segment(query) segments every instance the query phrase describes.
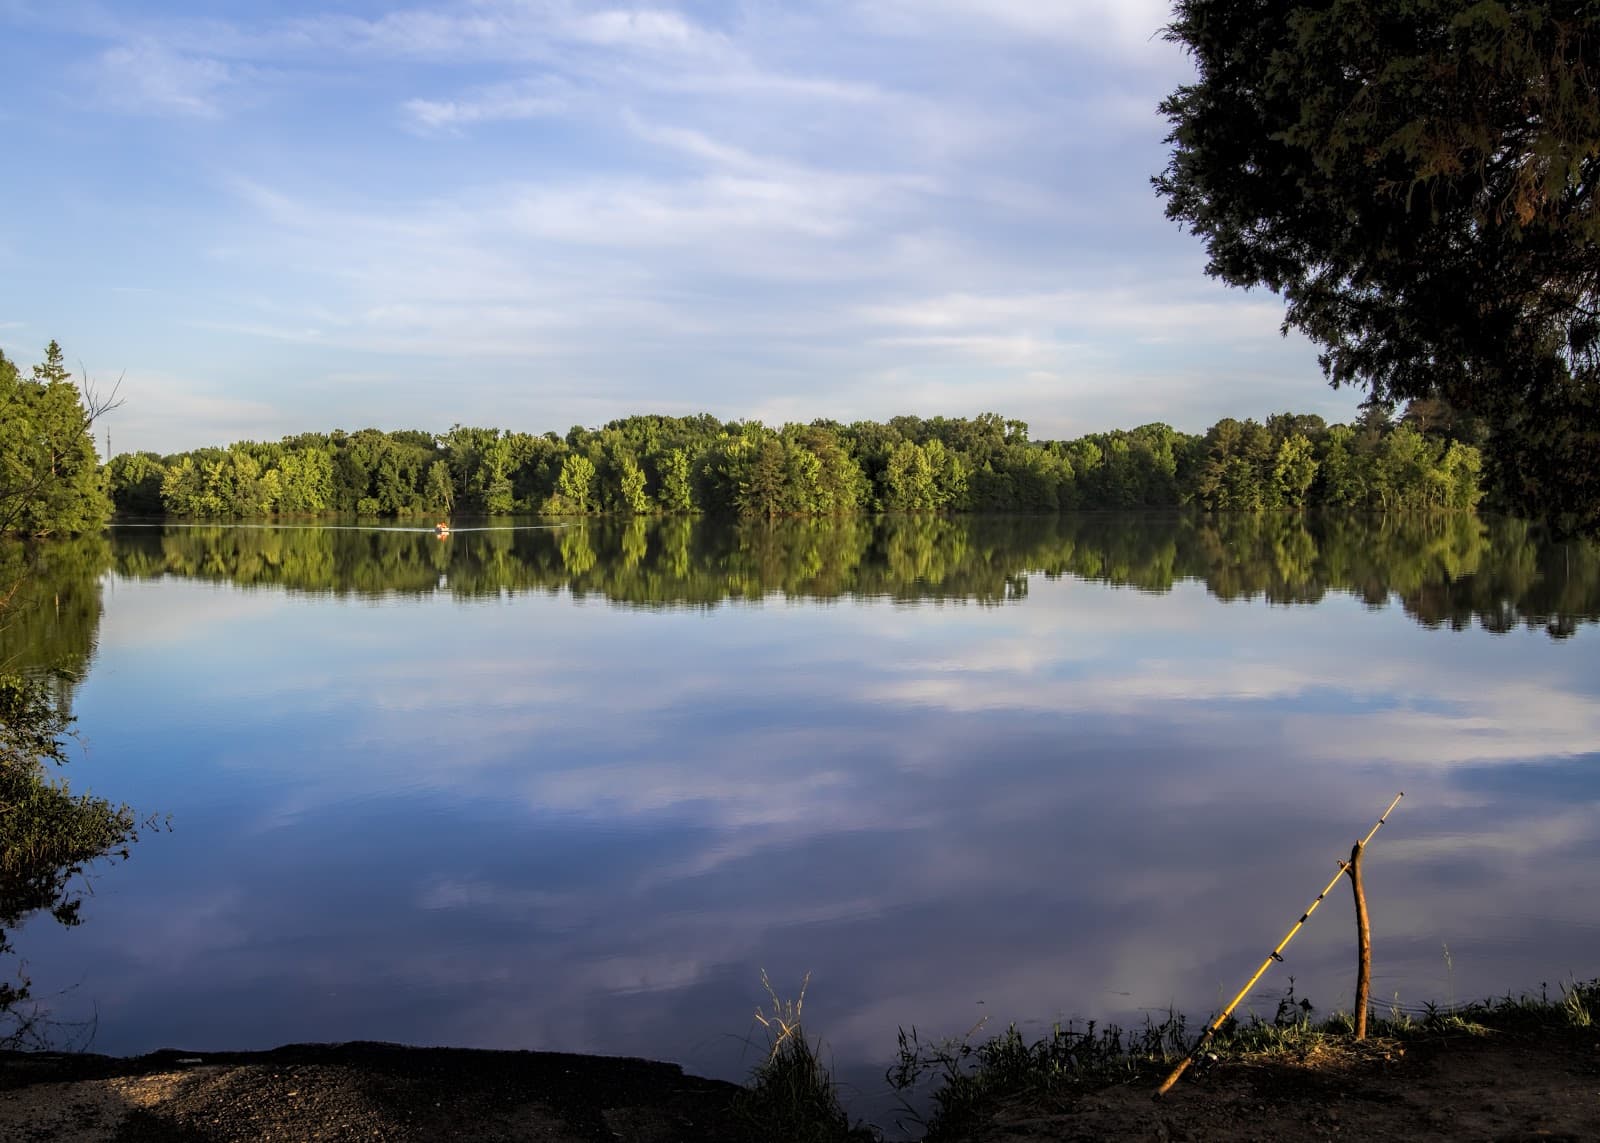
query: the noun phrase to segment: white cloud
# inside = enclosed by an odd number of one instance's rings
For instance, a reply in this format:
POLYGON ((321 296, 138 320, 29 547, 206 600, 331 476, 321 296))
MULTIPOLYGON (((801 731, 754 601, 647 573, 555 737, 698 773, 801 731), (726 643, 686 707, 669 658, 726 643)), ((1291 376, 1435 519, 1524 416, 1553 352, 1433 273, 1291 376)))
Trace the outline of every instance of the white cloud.
POLYGON ((645 9, 610 9, 592 12, 570 12, 565 14, 560 29, 575 39, 598 45, 647 51, 702 52, 722 48, 722 39, 703 30, 674 10, 645 9))
POLYGON ((569 98, 562 86, 547 80, 531 80, 478 88, 452 99, 409 99, 403 105, 403 109, 417 127, 426 130, 452 129, 478 123, 529 120, 557 115, 569 107, 569 98))
MULTIPOLYGON (((818 972, 810 1010, 846 1065, 891 1056, 897 1024, 957 1035, 985 1011, 993 1020, 1112 1015, 1175 1001, 1194 1010, 1281 930, 1402 780, 1409 797, 1379 839, 1385 883, 1374 918, 1389 935, 1384 984, 1411 1001, 1437 996, 1438 941, 1450 943, 1463 996, 1550 979, 1594 944, 1589 898, 1597 816, 1505 768, 1505 790, 1476 787, 1458 745, 1488 731, 1531 776, 1554 746, 1597 740, 1585 644, 1569 643, 1501 695, 1505 643, 1476 632, 1450 636, 1451 654, 1399 612, 1220 605, 1191 583, 1161 597, 1036 577, 1025 605, 985 611, 846 604, 827 609, 747 608, 706 617, 646 615, 527 594, 508 604, 361 606, 267 592, 213 591, 188 648, 116 617, 131 608, 164 614, 202 589, 169 582, 113 599, 100 651, 103 687, 146 680, 129 698, 159 724, 182 679, 132 670, 153 644, 197 673, 218 705, 318 726, 317 740, 291 751, 267 733, 225 747, 245 786, 205 781, 213 726, 163 769, 174 790, 209 790, 226 825, 186 844, 184 830, 154 844, 188 846, 96 906, 98 921, 39 958, 48 974, 96 964, 95 989, 201 1020, 209 1005, 171 1006, 171 942, 137 920, 172 905, 184 934, 200 923, 217 936, 178 956, 202 992, 328 996, 312 1023, 280 1028, 271 1002, 234 1011, 231 1026, 246 1039, 372 1035, 692 1057, 699 1039, 720 1039, 764 966, 782 987, 797 977, 789 957, 818 972), (370 882, 369 853, 350 842, 350 804, 377 798, 385 814, 413 803, 421 832, 385 827, 388 894, 351 898, 347 887, 370 882), (310 881, 260 864, 261 828, 290 830, 268 848, 287 857, 337 838, 310 881), (396 980, 438 1004, 408 1008, 402 1028, 374 1032, 369 998, 392 994, 396 980), (248 646, 271 686, 230 684, 208 655, 248 646), (1382 752, 1388 733, 1417 713, 1439 760, 1382 752), (484 864, 478 829, 507 838, 517 861, 484 864), (1218 823, 1248 822, 1250 847, 1217 846, 1218 823), (961 686, 915 694, 871 689, 932 679, 961 686), (700 672, 680 657, 687 640, 719 668, 700 672), (432 650, 425 665, 386 652, 419 642, 432 650), (697 716, 718 719, 715 737, 683 732, 697 716), (1158 955, 1174 933, 1186 933, 1184 956, 1158 955), (1300 711, 1295 700, 1321 690, 1336 700, 1300 711), (740 705, 749 678, 767 713, 740 705)), ((1293 947, 1296 984, 1327 1009, 1348 980, 1347 930, 1324 910, 1293 947)), ((123 1013, 125 1033, 190 1041, 123 1013)))
POLYGON ((236 79, 230 66, 219 60, 176 53, 155 39, 142 39, 103 51, 93 75, 105 103, 116 111, 170 115, 213 120, 222 114, 221 95, 236 79))
POLYGON ((1078 288, 1021 294, 955 294, 863 307, 858 313, 868 323, 927 331, 959 342, 965 331, 1011 332, 1015 336, 1027 336, 1017 329, 1062 328, 1087 332, 1109 331, 1147 337, 1254 337, 1276 330, 1282 323, 1282 304, 1275 300, 1239 303, 1226 295, 1225 289, 1205 283, 1175 285, 1168 280, 1153 278, 1136 286, 1114 286, 1098 289, 1078 288))
POLYGON ((968 30, 1061 44, 1098 52, 1110 49, 1122 56, 1149 59, 1159 48, 1171 53, 1175 50, 1160 44, 1159 33, 1173 18, 1170 0, 980 0, 886 0, 882 13, 901 32, 927 29, 943 20, 954 22, 968 30))
POLYGON ((144 449, 163 451, 221 445, 243 439, 270 439, 306 428, 302 416, 270 402, 235 396, 213 382, 133 368, 122 375, 119 392, 125 404, 97 426, 96 435, 102 439, 109 430, 115 452, 144 449))
POLYGON ((1402 709, 1379 711, 1359 717, 1334 720, 1328 716, 1298 715, 1289 720, 1291 732, 1308 744, 1308 752, 1318 757, 1361 758, 1419 766, 1445 766, 1522 759, 1561 758, 1592 754, 1600 740, 1600 710, 1590 697, 1555 688, 1521 683, 1500 683, 1475 697, 1462 692, 1451 696, 1457 709, 1447 712, 1402 709))
MULTIPOLYGON (((930 4, 686 7, 535 0, 429 1, 293 19, 106 13, 79 32, 111 41, 104 58, 127 73, 127 107, 203 120, 249 106, 239 132, 198 147, 178 136, 160 139, 163 184, 185 223, 158 260, 167 302, 137 326, 149 342, 130 358, 120 331, 115 357, 147 372, 194 373, 196 362, 169 360, 182 333, 201 328, 243 397, 280 413, 305 400, 278 384, 284 369, 375 378, 339 386, 352 408, 379 403, 414 423, 537 409, 536 429, 652 408, 800 418, 1002 408, 1048 431, 1158 418, 1196 429, 1220 415, 1260 413, 1257 403, 1329 405, 1328 391, 1310 383, 1297 398, 1270 398, 1284 376, 1317 377, 1310 347, 1278 340, 1279 305, 1206 285, 1195 245, 1164 222, 1146 184, 1160 131, 1153 100, 1169 79, 1122 58, 1151 12, 1114 5, 930 4), (454 391, 449 411, 414 399, 440 371, 475 381, 454 391), (1104 75, 1087 49, 1066 72, 1048 58, 1093 42, 1104 31, 1104 75), (1180 347, 1198 342, 1209 352, 1183 359, 1180 347), (482 358, 507 367, 484 381, 482 358)), ((127 207, 106 194, 92 213, 121 217, 127 207)), ((300 428, 323 414, 300 405, 300 428)))
POLYGON ((624 53, 637 58, 684 58, 719 54, 727 48, 724 39, 674 10, 645 7, 599 8, 566 0, 470 0, 466 2, 392 11, 373 18, 325 15, 283 22, 252 34, 222 33, 240 51, 302 50, 373 53, 390 56, 459 60, 518 61, 555 58, 563 49, 593 49, 624 53))

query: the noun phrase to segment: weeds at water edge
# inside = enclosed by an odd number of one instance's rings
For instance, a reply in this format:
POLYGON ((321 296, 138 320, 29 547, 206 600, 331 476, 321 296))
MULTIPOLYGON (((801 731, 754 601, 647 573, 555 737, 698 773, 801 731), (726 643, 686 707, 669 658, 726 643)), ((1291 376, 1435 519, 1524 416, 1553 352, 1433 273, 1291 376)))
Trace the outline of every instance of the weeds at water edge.
POLYGON ((864 1126, 852 1126, 838 1098, 837 1088, 821 1058, 821 1043, 807 1040, 801 1023, 808 973, 793 1001, 780 998, 763 969, 761 982, 769 997, 770 1012, 757 1007, 754 1018, 766 1033, 766 1058, 754 1068, 747 1085, 734 1102, 733 1110, 750 1139, 808 1143, 869 1143, 877 1138, 876 1133, 864 1126))
POLYGON ((909 1118, 922 1122, 910 1099, 920 1090, 931 1105, 932 1114, 924 1123, 932 1140, 942 1129, 946 1134, 971 1121, 979 1110, 1016 1099, 1049 1100, 1137 1078, 1182 1058, 1191 1044, 1184 1015, 1171 1010, 1161 1022, 1147 1017, 1144 1027, 1129 1030, 1088 1021, 1080 1029, 1075 1023, 1055 1024, 1048 1035, 1030 1043, 1014 1025, 987 1041, 973 1044, 971 1036, 934 1042, 923 1042, 915 1028, 899 1030, 898 1062, 887 1073, 888 1082, 900 1094, 909 1118))
MULTIPOLYGON (((1086 1092, 1124 1082, 1155 1082, 1196 1045, 1183 1014, 1170 1010, 1162 1020, 1147 1018, 1144 1027, 1126 1031, 1115 1026, 1055 1026, 1047 1036, 1029 1043, 1015 1026, 984 1042, 973 1043, 971 1037, 935 1042, 923 1042, 915 1029, 900 1031, 898 1060, 886 1077, 900 1095, 910 1118, 925 1127, 927 1141, 960 1138, 968 1126, 1005 1104, 1027 1103, 1045 1107, 1086 1092), (932 1112, 925 1121, 912 1107, 910 1093, 918 1093, 932 1112)), ((1507 996, 1455 1007, 1428 1004, 1409 1011, 1395 1002, 1387 1015, 1371 1014, 1367 1042, 1354 1041, 1354 1016, 1343 1011, 1318 1020, 1312 1003, 1296 995, 1292 979, 1272 1018, 1229 1019, 1207 1045, 1196 1067, 1197 1075, 1225 1062, 1298 1062, 1332 1053, 1402 1055, 1407 1044, 1466 1036, 1532 1036, 1564 1034, 1568 1029, 1593 1027, 1600 1014, 1600 979, 1563 985, 1554 998, 1545 986, 1539 996, 1507 996)))

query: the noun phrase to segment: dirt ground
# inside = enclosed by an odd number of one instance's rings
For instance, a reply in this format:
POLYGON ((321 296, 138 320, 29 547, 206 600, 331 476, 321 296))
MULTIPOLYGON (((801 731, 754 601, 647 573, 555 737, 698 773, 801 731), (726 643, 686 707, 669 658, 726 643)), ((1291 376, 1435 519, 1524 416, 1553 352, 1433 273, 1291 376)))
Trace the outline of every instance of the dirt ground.
MULTIPOLYGON (((553 1054, 407 1048, 376 1044, 294 1046, 263 1053, 193 1055, 169 1052, 131 1059, 90 1056, 13 1055, 0 1057, 0 1139, 10 1143, 244 1143, 248 1141, 484 1140, 493 1143, 728 1143, 763 1140, 760 1131, 736 1127, 729 1111, 733 1085, 686 1076, 677 1067, 648 1061, 553 1054)), ((1502 1034, 1315 1054, 1303 1060, 1223 1064, 1187 1077, 1158 1103, 1149 1084, 1111 1088, 1061 1105, 1015 1104, 994 1109, 954 1137, 976 1143, 1114 1140, 1273 1143, 1280 1140, 1479 1140, 1503 1143, 1600 1141, 1600 1029, 1574 1029, 1522 1038, 1502 1034)))
POLYGON ((0 1139, 10 1143, 253 1143, 257 1141, 390 1141, 483 1140, 489 1143, 664 1143, 692 1139, 731 1143, 742 1137, 727 1128, 733 1085, 686 1076, 676 1066, 639 1060, 545 1053, 409 1048, 378 1044, 290 1046, 263 1053, 187 1054, 169 1051, 136 1058, 13 1055, 0 1058, 0 1139))
POLYGON ((1495 1033, 1400 1045, 1373 1041, 1360 1050, 1318 1053, 1302 1060, 1217 1065, 1208 1072, 1187 1075, 1167 1096, 1156 1102, 1149 1084, 1107 1089, 1058 1108, 1019 1105, 1001 1108, 956 1137, 979 1143, 1041 1143, 1045 1141, 1146 1140, 1156 1143, 1275 1143, 1282 1140, 1483 1141, 1495 1143, 1593 1143, 1600 1140, 1600 1029, 1565 1029, 1528 1038, 1495 1033))

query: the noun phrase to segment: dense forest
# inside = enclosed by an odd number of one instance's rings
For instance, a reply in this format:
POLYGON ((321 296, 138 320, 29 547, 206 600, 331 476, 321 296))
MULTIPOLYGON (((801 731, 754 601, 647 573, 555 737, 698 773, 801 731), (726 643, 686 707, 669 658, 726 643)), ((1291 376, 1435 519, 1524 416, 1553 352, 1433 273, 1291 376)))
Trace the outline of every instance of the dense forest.
POLYGON ((971 418, 897 416, 886 423, 819 421, 773 428, 756 421, 724 422, 712 417, 635 416, 560 436, 458 426, 439 436, 421 431, 308 433, 269 443, 245 442, 162 457, 151 453, 118 454, 107 466, 109 491, 120 513, 221 519, 312 516, 327 513, 401 517, 447 513, 653 516, 708 513, 754 518, 845 515, 863 512, 1012 512, 1196 506, 1209 510, 1294 510, 1317 507, 1388 511, 1471 509, 1480 499, 1480 459, 1471 430, 1426 402, 1395 421, 1374 409, 1353 425, 1328 425, 1318 416, 1282 414, 1262 422, 1224 419, 1199 436, 1158 424, 1061 441, 1031 441, 1026 423, 990 413, 971 418))

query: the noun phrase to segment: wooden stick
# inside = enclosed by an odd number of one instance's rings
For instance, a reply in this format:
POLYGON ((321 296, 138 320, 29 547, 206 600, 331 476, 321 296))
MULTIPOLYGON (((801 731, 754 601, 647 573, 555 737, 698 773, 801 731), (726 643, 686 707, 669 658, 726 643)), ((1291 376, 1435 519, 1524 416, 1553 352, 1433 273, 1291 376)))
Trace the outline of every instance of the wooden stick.
POLYGON ((1346 871, 1351 879, 1355 905, 1358 940, 1358 968, 1355 1003, 1355 1036, 1358 1041, 1366 1039, 1370 990, 1371 958, 1371 935, 1360 861, 1364 846, 1361 842, 1353 847, 1346 871))

